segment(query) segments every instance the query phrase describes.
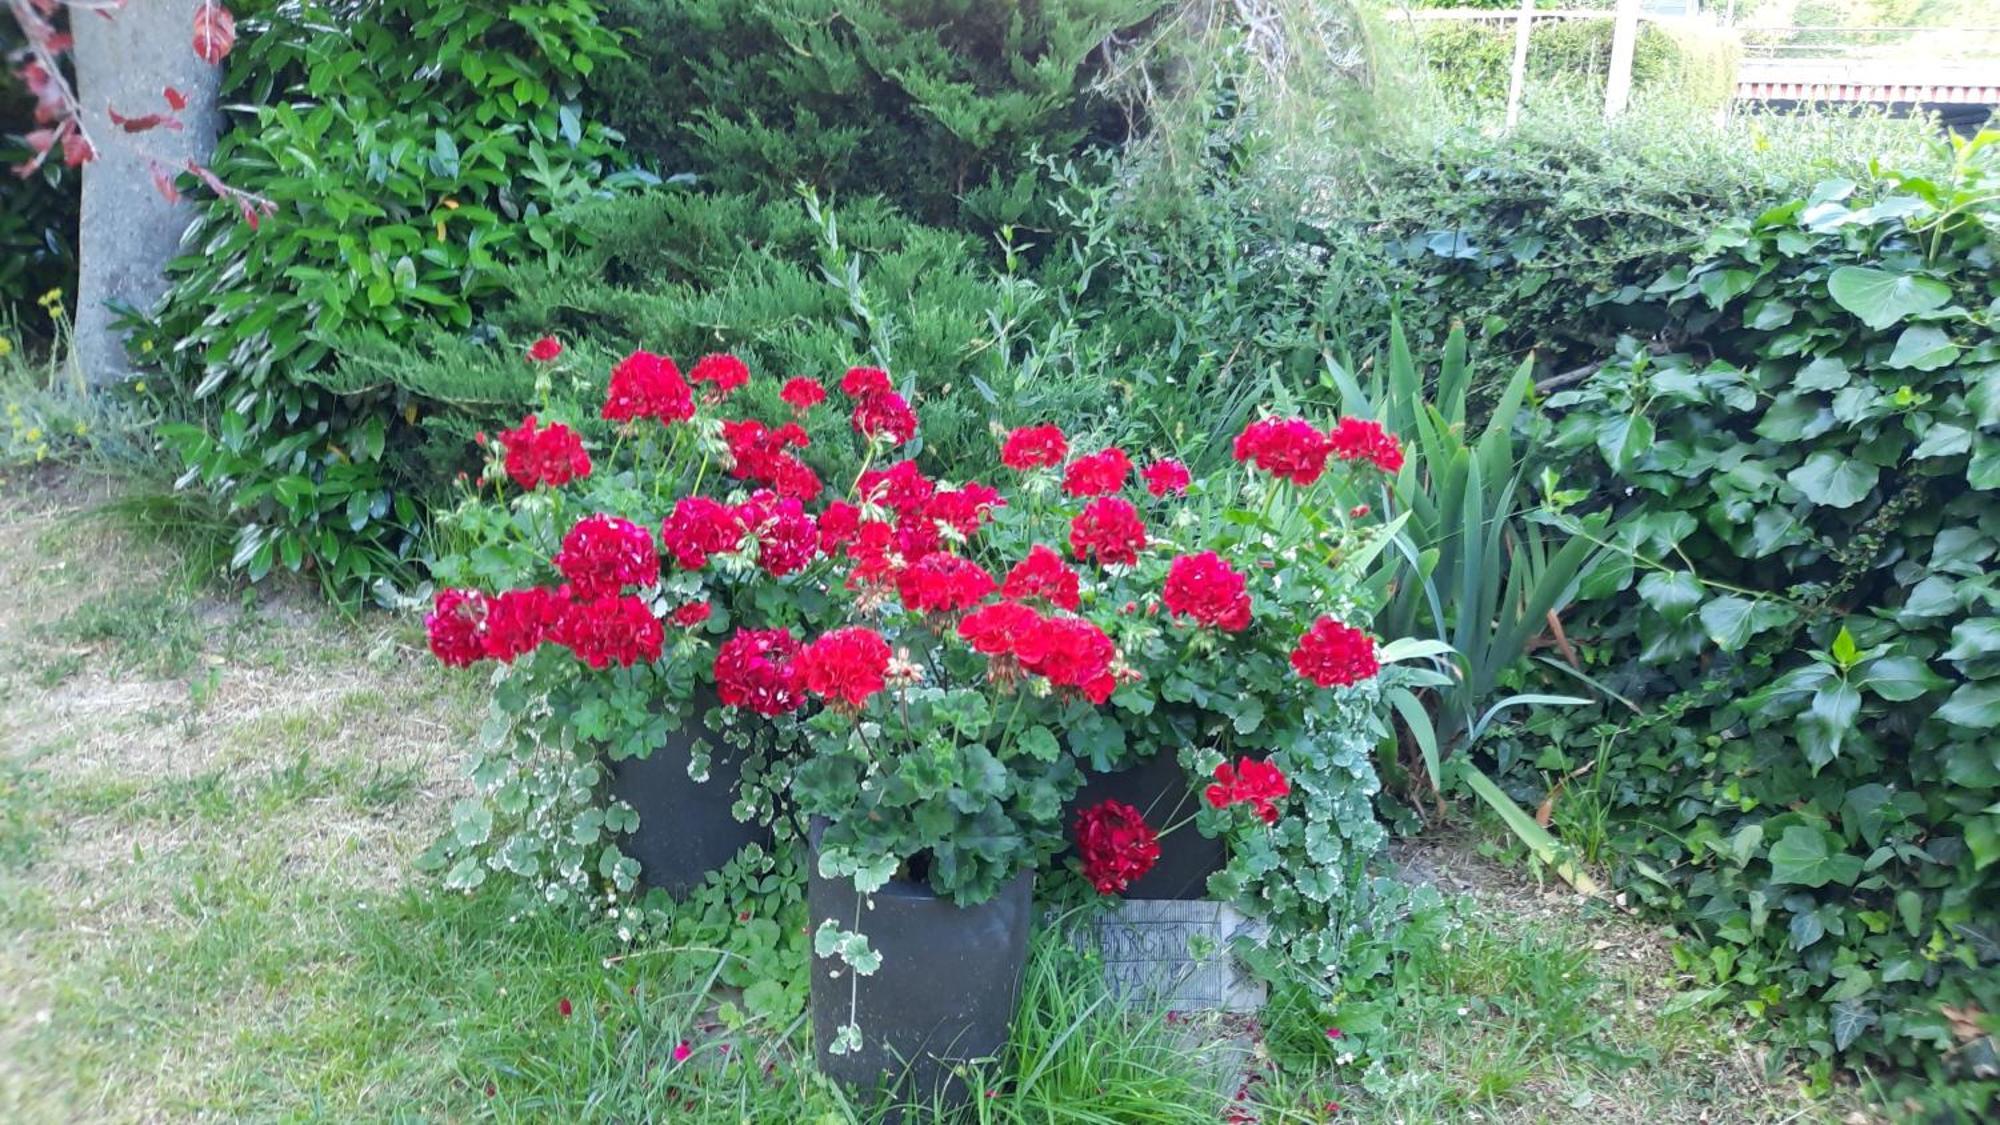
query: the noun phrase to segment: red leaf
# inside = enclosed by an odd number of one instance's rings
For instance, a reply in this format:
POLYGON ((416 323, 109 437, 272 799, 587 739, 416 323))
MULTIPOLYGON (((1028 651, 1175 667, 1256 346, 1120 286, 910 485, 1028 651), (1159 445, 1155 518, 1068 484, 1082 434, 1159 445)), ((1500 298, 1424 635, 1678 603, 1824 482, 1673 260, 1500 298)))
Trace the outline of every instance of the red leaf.
POLYGON ((155 161, 151 167, 152 178, 155 188, 164 199, 171 204, 180 202, 180 194, 174 183, 172 171, 155 161))
POLYGON ((164 98, 171 109, 177 112, 184 110, 188 104, 185 95, 172 86, 166 86, 163 91, 164 98))
POLYGON ((128 133, 138 133, 145 132, 164 125, 174 128, 179 128, 180 124, 164 114, 150 114, 137 117, 128 117, 119 113, 114 109, 107 106, 107 113, 110 121, 128 133))
POLYGON ((212 65, 221 63, 234 47, 236 36, 235 20, 229 10, 215 0, 205 0, 194 14, 193 29, 193 48, 196 55, 204 61, 212 65))

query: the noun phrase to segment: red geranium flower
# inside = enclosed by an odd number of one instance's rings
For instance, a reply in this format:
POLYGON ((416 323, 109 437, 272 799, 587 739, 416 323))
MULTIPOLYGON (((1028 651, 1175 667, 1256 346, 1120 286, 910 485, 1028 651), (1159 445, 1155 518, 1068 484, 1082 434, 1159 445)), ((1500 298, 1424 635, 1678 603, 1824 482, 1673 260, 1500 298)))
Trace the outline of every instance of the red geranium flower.
POLYGON ((792 407, 797 412, 803 414, 824 401, 827 395, 824 385, 813 379, 800 376, 789 379, 781 388, 779 396, 781 400, 792 407))
POLYGON ((1205 794, 1211 806, 1220 809, 1241 803, 1250 805, 1255 813, 1268 824, 1276 823, 1278 812, 1273 802, 1289 794, 1290 790, 1288 779, 1277 765, 1244 756, 1233 767, 1227 762, 1219 764, 1214 771, 1215 783, 1207 787, 1205 794))
POLYGON ((805 513, 801 502, 797 499, 780 498, 769 492, 761 492, 735 510, 737 517, 748 531, 756 537, 759 545, 758 565, 769 574, 780 577, 800 571, 810 564, 819 552, 819 531, 811 516, 805 513))
POLYGON ((692 629, 704 624, 711 618, 713 611, 712 603, 705 601, 681 605, 672 612, 671 619, 673 624, 684 629, 692 629))
POLYGON ((488 611, 484 596, 474 590, 444 589, 437 593, 432 611, 424 617, 429 648, 446 666, 467 667, 486 656, 482 636, 482 626, 488 611))
POLYGON ((664 630, 643 599, 630 595, 610 595, 572 602, 553 630, 552 638, 594 669, 602 669, 613 663, 628 667, 642 660, 649 663, 659 659, 664 641, 664 630))
POLYGON ((1071 496, 1099 496, 1118 492, 1124 487, 1132 465, 1128 456, 1117 447, 1107 447, 1099 452, 1080 458, 1068 466, 1062 489, 1071 496))
POLYGON ((817 499, 823 490, 822 482, 814 470, 798 458, 787 455, 773 459, 773 475, 769 482, 779 496, 809 503, 817 499))
POLYGON ((1094 556, 1102 565, 1131 565, 1137 562, 1139 552, 1147 543, 1143 522, 1137 511, 1129 502, 1114 496, 1101 496, 1091 501, 1072 522, 1070 539, 1073 555, 1080 560, 1094 556))
POLYGON ((718 697, 725 706, 744 708, 769 718, 796 710, 802 701, 795 662, 801 647, 787 629, 741 630, 730 637, 719 649, 713 667, 718 697))
POLYGON ((653 539, 644 528, 615 516, 596 514, 578 521, 565 536, 560 550, 553 560, 580 598, 594 598, 619 592, 627 586, 649 586, 659 579, 659 558, 653 539))
POLYGON ((711 555, 736 551, 746 531, 732 509, 710 498, 696 495, 681 498, 662 526, 662 542, 680 568, 693 570, 705 567, 711 555))
POLYGON ((941 490, 935 493, 925 506, 925 515, 931 521, 951 527, 961 536, 968 539, 977 533, 994 508, 1006 506, 996 489, 977 482, 970 482, 960 488, 941 490))
POLYGON ((1002 445, 1001 458, 1004 465, 1012 469, 1023 471, 1060 465, 1067 455, 1069 447, 1063 431, 1055 425, 1039 425, 1016 429, 1008 434, 1002 445))
POLYGON ((822 635, 801 651, 798 658, 800 681, 806 690, 838 706, 857 710, 871 696, 882 690, 891 654, 888 644, 872 629, 855 626, 836 629, 822 635))
POLYGON ((918 424, 917 418, 904 398, 892 390, 861 398, 854 408, 850 423, 855 432, 871 439, 881 438, 893 447, 908 443, 915 436, 918 424))
POLYGON ((688 378, 692 384, 709 384, 708 397, 716 401, 726 398, 737 389, 747 384, 751 375, 745 363, 733 354, 719 353, 702 356, 689 373, 688 378))
POLYGON ((1362 630, 1350 627, 1329 616, 1319 617, 1301 638, 1291 655, 1291 663, 1299 674, 1321 687, 1349 686, 1376 675, 1379 669, 1374 640, 1362 630))
POLYGON ((974 609, 960 620, 957 633, 976 651, 989 657, 1016 653, 1021 640, 1045 623, 1042 614, 1030 607, 1014 601, 1000 601, 974 609))
POLYGON ((1311 484, 1320 477, 1332 448, 1332 439, 1302 418, 1267 418, 1250 423, 1235 441, 1233 454, 1236 461, 1253 463, 1258 469, 1302 486, 1311 484))
POLYGON ((996 589, 996 583, 987 571, 971 560, 943 552, 935 552, 924 556, 903 571, 897 580, 900 597, 905 607, 918 612, 935 613, 957 612, 973 607, 996 589))
POLYGON ((1328 438, 1333 454, 1343 461, 1366 460, 1385 473, 1397 473, 1404 461, 1404 454, 1398 439, 1385 431, 1379 423, 1371 420, 1344 417, 1339 419, 1328 438))
POLYGON ((564 349, 560 341, 552 336, 543 336, 532 343, 527 352, 529 359, 538 362, 552 362, 560 356, 564 349))
POLYGON ((897 549, 895 528, 888 524, 870 521, 860 524, 853 540, 846 545, 846 554, 852 565, 847 584, 850 588, 891 583, 903 567, 905 556, 897 549))
POLYGON ((1046 677, 1054 686, 1076 688, 1094 703, 1103 704, 1117 687, 1110 665, 1117 655, 1114 643, 1099 627, 1083 618, 1058 617, 1046 620, 1043 628, 1016 640, 1015 652, 1025 670, 1046 677))
POLYGON ((1056 551, 1044 545, 1035 544, 1024 560, 1013 567, 1005 577, 1002 587, 1003 596, 1014 599, 1041 598, 1056 606, 1075 612, 1080 606, 1080 588, 1078 575, 1068 567, 1056 551))
POLYGON ((860 366, 848 369, 840 383, 840 389, 848 396, 859 400, 892 391, 892 384, 888 373, 880 368, 860 366))
POLYGON ((1145 467, 1141 473, 1149 493, 1155 497, 1185 494, 1191 482, 1189 470, 1178 460, 1168 458, 1155 461, 1145 467))
POLYGON ((808 447, 810 438, 802 427, 792 421, 771 429, 755 419, 721 421, 721 435, 731 457, 730 476, 762 484, 775 484, 796 466, 811 477, 813 492, 817 495, 818 481, 808 468, 789 454, 789 449, 808 447))
POLYGON ((504 466, 509 476, 521 488, 531 490, 543 484, 557 487, 588 476, 591 471, 591 461, 575 431, 560 423, 551 423, 547 428, 538 430, 536 415, 528 414, 517 429, 500 432, 499 439, 505 449, 504 466))
POLYGON ((853 541, 859 533, 861 522, 861 509, 843 501, 836 500, 829 503, 819 516, 818 523, 821 551, 831 555, 839 548, 853 541))
POLYGON ((1201 624, 1227 631, 1240 631, 1250 624, 1251 602, 1246 590, 1246 579, 1215 552, 1206 551, 1198 554, 1176 557, 1170 565, 1163 589, 1163 602, 1174 617, 1189 616, 1201 624))
POLYGON ((486 599, 486 611, 482 639, 485 655, 508 664, 539 647, 552 633, 568 611, 570 594, 568 589, 529 588, 507 591, 486 599))
POLYGON ((628 422, 643 418, 653 418, 664 424, 688 421, 695 413, 692 392, 672 358, 636 349, 613 368, 601 416, 609 421, 628 422))
POLYGON ((1157 833, 1148 825, 1136 807, 1113 800, 1107 800, 1078 813, 1076 825, 1076 844, 1083 874, 1101 894, 1123 893, 1132 882, 1144 876, 1158 862, 1160 851, 1157 833))
POLYGON ((935 494, 935 484, 921 472, 914 461, 905 459, 882 470, 872 470, 861 475, 858 482, 858 492, 864 503, 886 507, 905 517, 921 514, 935 494))

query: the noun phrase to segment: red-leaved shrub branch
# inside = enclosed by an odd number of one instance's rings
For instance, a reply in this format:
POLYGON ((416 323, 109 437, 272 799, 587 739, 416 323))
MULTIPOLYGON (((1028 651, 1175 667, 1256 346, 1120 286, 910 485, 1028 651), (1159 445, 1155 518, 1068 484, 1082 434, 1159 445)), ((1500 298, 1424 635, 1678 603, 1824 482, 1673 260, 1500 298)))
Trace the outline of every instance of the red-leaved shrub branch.
MULTIPOLYGON (((59 25, 57 15, 67 8, 72 19, 83 13, 110 20, 125 6, 126 0, 5 0, 27 43, 10 60, 18 77, 35 100, 34 120, 37 127, 25 136, 34 156, 12 170, 23 179, 40 169, 57 152, 66 166, 79 167, 99 157, 99 146, 86 127, 80 102, 62 68, 61 60, 73 47, 73 37, 59 25)), ((251 226, 276 209, 269 199, 230 186, 194 159, 161 160, 145 152, 156 190, 171 203, 180 200, 174 179, 183 170, 197 177, 216 194, 235 203, 251 226)), ((191 45, 196 56, 209 65, 220 65, 235 45, 236 31, 234 16, 217 0, 204 0, 192 16, 191 45)), ((185 127, 179 116, 189 103, 180 91, 169 84, 160 91, 164 108, 122 113, 117 106, 105 106, 112 127, 132 137, 159 129, 178 131, 185 127)))

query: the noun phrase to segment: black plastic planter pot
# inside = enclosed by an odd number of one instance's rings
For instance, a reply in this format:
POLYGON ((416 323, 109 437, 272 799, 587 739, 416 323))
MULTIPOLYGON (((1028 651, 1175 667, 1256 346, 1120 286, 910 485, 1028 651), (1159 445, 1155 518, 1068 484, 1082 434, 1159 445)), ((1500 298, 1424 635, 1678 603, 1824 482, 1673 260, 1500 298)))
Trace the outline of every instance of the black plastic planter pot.
MULTIPOLYGON (((1164 831, 1196 813, 1201 796, 1171 751, 1161 751, 1126 770, 1106 773, 1086 768, 1084 783, 1065 811, 1064 830, 1073 836, 1077 814, 1108 799, 1135 806, 1156 831, 1164 831)), ((1196 900, 1207 897, 1206 879, 1227 863, 1228 855, 1224 840, 1203 837, 1192 824, 1183 825, 1159 840, 1161 855, 1154 868, 1123 891, 1123 898, 1136 899, 1196 900)))
POLYGON ((998 1057, 1006 1046, 1019 995, 1032 915, 1032 871, 1021 873, 988 902, 960 908, 919 883, 892 880, 857 908, 857 894, 850 879, 822 879, 814 856, 807 894, 811 928, 830 918, 843 930, 860 930, 883 961, 874 974, 857 977, 839 958, 814 958, 810 989, 817 1062, 822 1072, 865 1095, 885 1096, 920 1105, 964 1105, 971 1092, 953 1070, 970 1061, 998 1057), (836 1056, 828 1048, 852 1014, 861 1029, 860 1050, 836 1056))
POLYGON ((611 794, 631 805, 638 815, 639 826, 619 844, 622 850, 641 864, 641 887, 662 889, 678 900, 702 884, 707 875, 725 865, 748 843, 770 846, 773 835, 767 826, 737 821, 731 814, 742 772, 742 752, 709 731, 701 718, 717 703, 711 694, 699 692, 691 704, 689 724, 669 734, 662 745, 645 759, 633 758, 611 763, 611 794), (707 781, 695 782, 687 771, 696 741, 706 741, 711 759, 707 781))

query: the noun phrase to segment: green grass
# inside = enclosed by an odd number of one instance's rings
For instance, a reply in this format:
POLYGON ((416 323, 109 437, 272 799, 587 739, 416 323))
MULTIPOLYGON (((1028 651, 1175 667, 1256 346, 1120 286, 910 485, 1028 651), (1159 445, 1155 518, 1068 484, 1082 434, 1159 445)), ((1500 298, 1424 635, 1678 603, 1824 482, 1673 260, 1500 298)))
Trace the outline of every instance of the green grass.
MULTIPOLYGON (((465 785, 456 775, 480 708, 478 679, 439 672, 408 621, 344 619, 280 592, 244 599, 199 588, 162 548, 85 514, 103 504, 96 494, 27 503, 0 494, 0 582, 16 593, 1 609, 0 738, 0 1121, 570 1121, 836 1125, 880 1119, 814 1075, 795 1000, 760 1020, 722 979, 712 952, 618 942, 611 923, 518 914, 501 894, 447 895, 410 867, 465 785)), ((1364 953, 1382 971, 1354 981, 1336 1006, 1281 995, 1255 1027, 1130 1010, 1104 994, 1099 968, 1053 931, 1036 939, 1010 1055, 970 1075, 977 1095, 962 1119, 982 1125, 1216 1123, 1241 1106, 1265 1122, 1574 1121, 1812 1121, 1823 1108, 1751 1073, 1730 1028, 1701 1013, 1670 1013, 1672 967, 1659 940, 1620 918, 1549 906, 1505 873, 1484 873, 1501 892, 1442 905, 1364 953)), ((797 975, 795 944, 757 971, 797 975)), ((940 1117, 918 1105, 903 1120, 918 1125, 940 1117)))

